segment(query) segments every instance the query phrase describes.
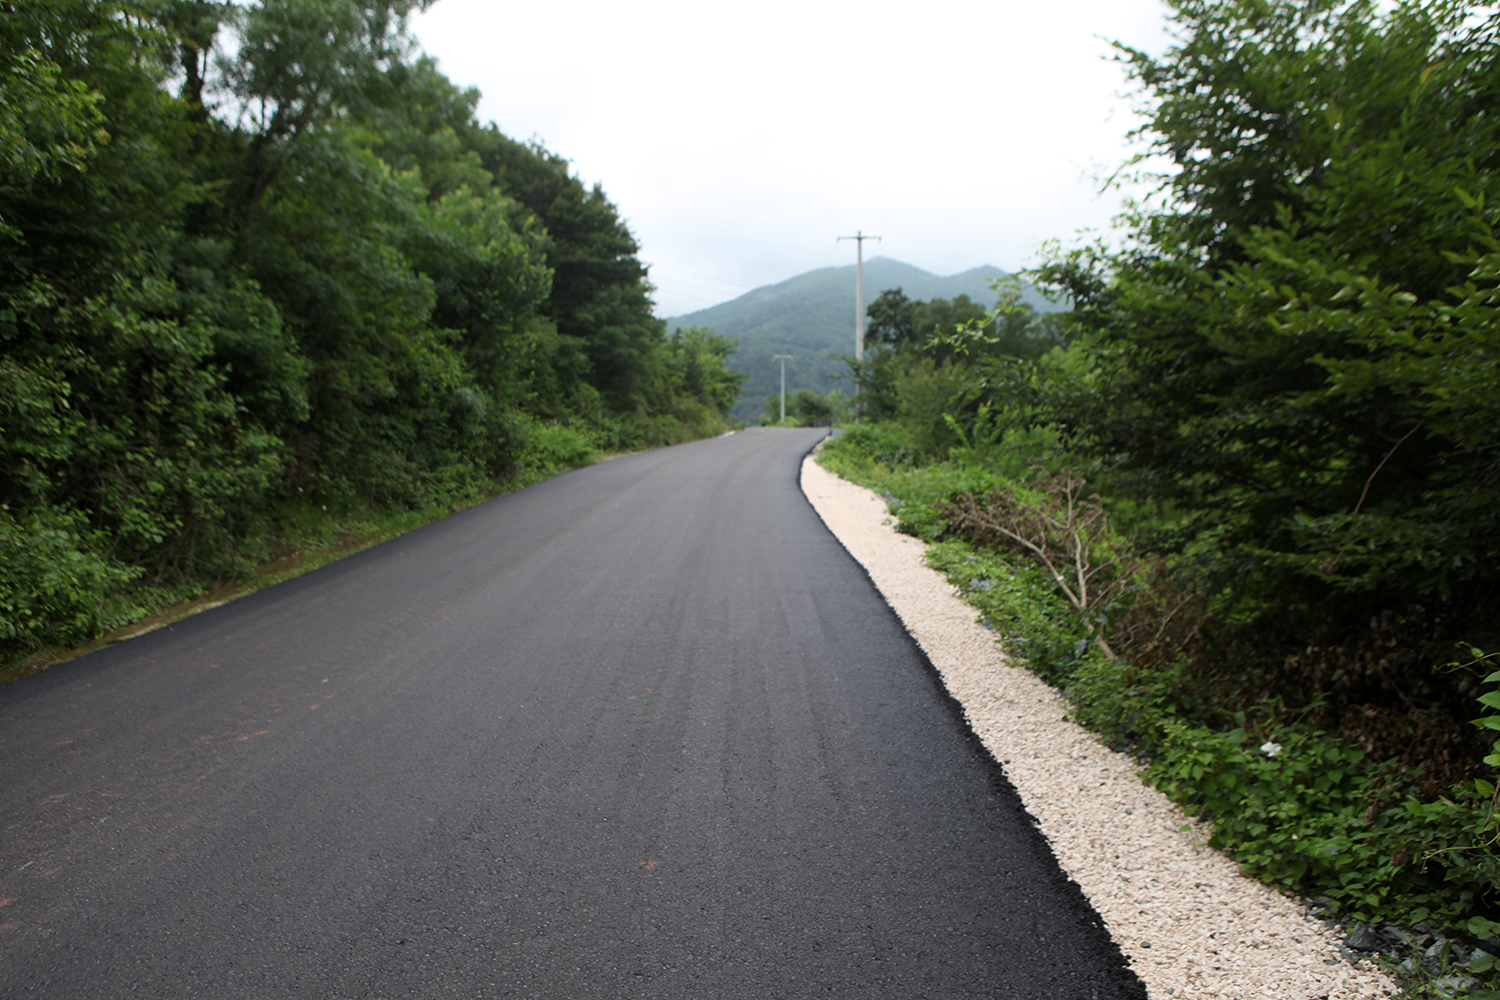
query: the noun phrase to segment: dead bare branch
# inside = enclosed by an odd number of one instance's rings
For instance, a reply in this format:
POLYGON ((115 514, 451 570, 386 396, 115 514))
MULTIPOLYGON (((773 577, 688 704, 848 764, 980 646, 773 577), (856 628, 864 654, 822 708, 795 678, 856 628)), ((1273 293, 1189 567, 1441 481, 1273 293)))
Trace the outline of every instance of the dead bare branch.
POLYGON ((960 493, 938 507, 952 530, 983 546, 1004 548, 1039 564, 1049 573, 1068 602, 1086 620, 1095 644, 1111 659, 1152 660, 1170 658, 1188 647, 1202 630, 1206 603, 1191 589, 1174 580, 1159 557, 1138 555, 1109 543, 1108 516, 1098 495, 1085 493, 1086 479, 1067 471, 1039 478, 1028 499, 1010 485, 1001 485, 982 501, 970 493, 960 493), (1115 610, 1109 625, 1105 611, 1115 610))

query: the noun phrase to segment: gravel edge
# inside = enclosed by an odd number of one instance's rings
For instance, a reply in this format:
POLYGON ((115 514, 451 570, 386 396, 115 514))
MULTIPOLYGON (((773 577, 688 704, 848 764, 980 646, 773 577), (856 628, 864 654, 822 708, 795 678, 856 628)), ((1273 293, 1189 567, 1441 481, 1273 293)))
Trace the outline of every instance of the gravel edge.
POLYGON ((1363 1000, 1397 995, 1396 983, 1368 964, 1350 965, 1340 952, 1340 939, 1293 900, 1240 874, 1234 862, 1206 845, 1206 833, 1164 795, 1142 783, 1133 760, 1102 745, 1094 735, 1066 719, 1066 705, 1057 691, 1025 670, 1008 664, 1000 645, 942 575, 924 564, 925 543, 897 532, 884 502, 870 491, 834 476, 808 456, 801 467, 801 489, 831 532, 862 566, 964 709, 970 725, 1002 767, 1049 842, 1062 869, 1081 887, 1154 1000, 1219 997, 1241 1000, 1363 1000))

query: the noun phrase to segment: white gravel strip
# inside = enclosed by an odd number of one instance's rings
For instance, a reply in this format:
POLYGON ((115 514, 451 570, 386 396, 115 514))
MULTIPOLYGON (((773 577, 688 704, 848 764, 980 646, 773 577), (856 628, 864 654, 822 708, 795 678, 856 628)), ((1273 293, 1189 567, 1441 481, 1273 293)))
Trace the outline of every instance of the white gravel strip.
POLYGON ((1340 956, 1335 935, 1304 912, 1300 904, 1240 874, 1234 862, 1206 845, 1206 838, 1165 795, 1143 784, 1131 759, 1104 746, 1094 735, 1065 719, 1066 708, 1058 692, 1026 670, 1008 665, 999 644, 941 574, 923 564, 925 543, 898 533, 883 501, 870 491, 834 476, 809 457, 802 466, 801 487, 829 529, 864 568, 965 709, 969 723, 998 761, 1049 842, 1061 866, 1083 890, 1155 1000, 1211 997, 1277 1000, 1348 1000, 1395 996, 1397 985, 1368 963, 1353 967, 1340 956))

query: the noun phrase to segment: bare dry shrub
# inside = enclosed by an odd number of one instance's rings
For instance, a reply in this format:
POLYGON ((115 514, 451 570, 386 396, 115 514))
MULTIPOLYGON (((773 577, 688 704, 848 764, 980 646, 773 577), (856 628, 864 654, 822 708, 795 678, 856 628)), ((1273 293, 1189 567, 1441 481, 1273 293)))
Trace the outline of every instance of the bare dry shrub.
POLYGON ((1196 652, 1209 612, 1208 601, 1192 586, 1170 572, 1164 560, 1156 553, 1136 557, 1131 577, 1136 582, 1129 595, 1131 603, 1111 624, 1110 643, 1133 663, 1146 668, 1164 667, 1174 661, 1196 652))
POLYGON ((1008 484, 998 487, 982 502, 969 492, 957 494, 948 503, 937 505, 951 530, 982 546, 1002 548, 1038 563, 1052 576, 1060 591, 1092 631, 1095 644, 1111 659, 1126 659, 1145 667, 1169 662, 1190 646, 1201 631, 1207 606, 1197 593, 1171 576, 1160 556, 1135 554, 1129 545, 1111 541, 1108 515, 1098 494, 1085 494, 1086 479, 1069 471, 1042 476, 1033 484, 1030 499, 1008 484))

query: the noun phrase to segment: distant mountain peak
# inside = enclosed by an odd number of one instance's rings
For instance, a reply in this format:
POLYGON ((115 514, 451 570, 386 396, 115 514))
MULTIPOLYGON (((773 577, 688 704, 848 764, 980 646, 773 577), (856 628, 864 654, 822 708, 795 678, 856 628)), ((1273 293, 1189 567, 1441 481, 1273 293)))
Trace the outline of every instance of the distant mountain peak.
MULTIPOLYGON (((666 319, 669 330, 692 326, 711 327, 741 344, 729 365, 750 375, 734 415, 750 423, 758 418, 767 395, 779 387, 779 367, 772 359, 775 354, 792 354, 786 368, 788 391, 809 387, 823 393, 837 383, 829 379, 847 374, 838 356, 853 353, 855 263, 817 269, 753 290, 720 305, 666 319)), ((940 276, 886 256, 875 256, 864 261, 864 287, 867 304, 885 290, 899 287, 910 300, 951 299, 963 294, 987 308, 997 300, 991 282, 1011 275, 996 266, 982 265, 955 275, 940 276)), ((1042 312, 1057 309, 1029 286, 1023 286, 1023 299, 1042 312)))

